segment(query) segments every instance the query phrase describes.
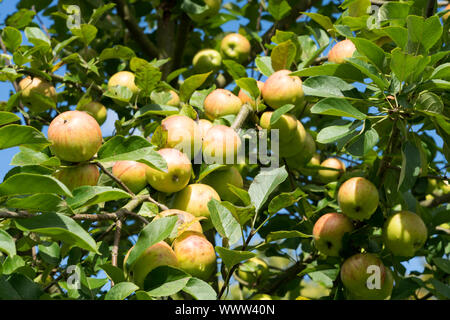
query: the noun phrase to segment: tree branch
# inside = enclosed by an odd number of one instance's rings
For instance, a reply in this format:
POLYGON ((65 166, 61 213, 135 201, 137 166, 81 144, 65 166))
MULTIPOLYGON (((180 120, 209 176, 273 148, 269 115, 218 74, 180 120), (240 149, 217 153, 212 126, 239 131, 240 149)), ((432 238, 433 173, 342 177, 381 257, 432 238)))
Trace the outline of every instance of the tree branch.
POLYGON ((94 164, 102 170, 105 174, 118 184, 121 188, 134 197, 135 195, 120 179, 115 176, 104 167, 101 163, 97 162, 94 164))
POLYGON ((442 194, 444 195, 434 197, 433 199, 421 201, 420 204, 421 206, 429 208, 436 207, 440 205, 440 204, 449 203, 450 201, 450 193, 446 193, 448 194, 442 194))
POLYGON ((241 108, 234 121, 231 126, 232 129, 236 130, 242 127, 242 126, 245 122, 247 118, 253 111, 252 107, 247 103, 245 103, 241 108))

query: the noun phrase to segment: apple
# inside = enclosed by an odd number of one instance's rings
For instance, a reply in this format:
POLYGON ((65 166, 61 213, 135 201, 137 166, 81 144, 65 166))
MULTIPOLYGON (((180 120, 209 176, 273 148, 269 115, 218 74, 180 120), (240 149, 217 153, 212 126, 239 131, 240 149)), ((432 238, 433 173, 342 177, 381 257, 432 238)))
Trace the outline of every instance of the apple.
POLYGON ((296 76, 288 76, 292 72, 289 70, 279 70, 268 77, 264 84, 262 91, 262 95, 264 102, 272 108, 277 109, 287 104, 293 104, 298 108, 304 106, 304 94, 300 77, 296 76))
POLYGON ((279 151, 280 156, 286 158, 291 157, 301 152, 305 149, 306 137, 307 132, 301 122, 297 120, 297 127, 295 132, 292 136, 292 138, 286 141, 284 136, 280 136, 279 151))
POLYGON ((78 187, 85 186, 93 186, 97 185, 100 174, 98 169, 96 165, 92 164, 83 164, 78 166, 62 168, 55 173, 55 177, 66 185, 71 191, 78 187))
POLYGON ((185 232, 175 240, 173 245, 175 254, 178 261, 178 267, 193 276, 201 279, 206 280, 212 275, 216 268, 216 256, 213 245, 210 243, 202 233, 191 231, 185 232))
POLYGON ((279 135, 280 141, 287 141, 291 140, 295 133, 297 129, 297 119, 294 115, 288 114, 284 114, 272 125, 270 125, 270 121, 273 114, 273 111, 266 111, 261 115, 260 120, 260 126, 264 129, 270 130, 273 129, 279 129, 279 135))
POLYGON ((222 62, 222 58, 219 52, 213 49, 203 49, 196 54, 193 59, 193 68, 195 72, 200 73, 206 73, 212 71, 217 71, 220 69, 222 62))
POLYGON ((188 13, 188 16, 195 22, 200 23, 207 19, 208 19, 216 15, 219 11, 221 6, 222 0, 202 0, 205 7, 205 10, 198 13, 188 13))
POLYGON ((111 88, 116 86, 120 86, 127 87, 133 94, 137 94, 139 92, 139 88, 135 85, 135 74, 131 72, 127 71, 121 71, 116 73, 112 76, 111 77, 108 82, 108 88, 111 88))
POLYGON ((410 211, 402 211, 396 213, 388 218, 383 229, 383 238, 385 246, 396 256, 405 257, 412 257, 415 255, 416 251, 423 247, 428 237, 428 232, 426 226, 420 216, 410 211))
POLYGON ((241 146, 241 140, 238 134, 231 128, 224 125, 215 125, 207 131, 203 141, 203 154, 205 163, 210 164, 214 163, 223 164, 233 164, 237 163, 239 153, 241 146))
POLYGON ((243 63, 248 60, 250 53, 251 49, 251 45, 247 38, 242 35, 238 33, 232 33, 225 36, 222 40, 220 46, 221 53, 225 59, 229 59, 234 60, 239 63, 243 63))
POLYGON ((167 172, 162 172, 148 166, 146 173, 147 182, 155 189, 162 192, 171 193, 177 192, 184 188, 188 183, 191 177, 192 171, 192 165, 188 157, 183 153, 176 149, 170 148, 164 148, 157 151, 167 163, 167 172))
MULTIPOLYGON (((242 89, 239 90, 238 96, 242 103, 242 104, 247 103, 251 105, 254 110, 256 110, 257 105, 253 99, 242 89)), ((264 83, 261 81, 257 81, 257 85, 261 93, 264 83)))
POLYGON ((259 293, 261 294, 257 294, 253 296, 250 300, 273 300, 272 296, 271 296, 267 294, 263 294, 259 293))
POLYGON ((117 161, 114 165, 112 169, 112 174, 123 182, 132 192, 136 194, 140 192, 147 184, 146 172, 148 167, 147 165, 139 162, 131 161, 117 161))
POLYGON ((201 151, 202 143, 202 137, 201 132, 196 122, 192 119, 184 115, 173 115, 164 119, 161 123, 161 129, 165 132, 167 132, 167 140, 164 148, 174 148, 179 150, 186 154, 191 160, 199 152, 201 151))
POLYGON ((391 294, 393 287, 393 276, 389 268, 385 267, 381 260, 373 254, 367 253, 358 253, 345 260, 341 267, 340 274, 341 279, 344 286, 353 299, 378 300, 382 300, 387 298, 391 294), (372 281, 377 274, 374 270, 379 270, 379 288, 376 287, 377 281, 372 281), (369 285, 375 285, 375 288, 369 288, 369 285))
POLYGON ((86 112, 96 119, 100 126, 104 123, 107 117, 107 110, 105 106, 98 102, 92 101, 82 106, 75 108, 79 111, 84 111, 86 112))
POLYGON ((335 44, 328 54, 328 61, 340 64, 345 62, 345 58, 349 58, 353 56, 354 51, 357 49, 351 40, 344 40, 335 44))
POLYGON ((343 213, 350 218, 357 220, 369 219, 376 210, 378 206, 379 198, 378 190, 376 188, 371 182, 364 178, 360 177, 354 177, 345 181, 340 187, 338 193, 338 203, 343 213))
POLYGON ((171 99, 165 104, 167 105, 177 107, 180 105, 180 99, 178 94, 173 90, 169 90, 170 95, 171 93, 171 99))
POLYGON ((320 166, 335 169, 337 170, 330 170, 322 169, 318 171, 318 179, 324 183, 329 183, 338 180, 341 174, 345 172, 346 168, 345 164, 340 160, 336 158, 328 158, 321 163, 320 166))
POLYGON ((339 253, 342 248, 342 241, 345 234, 349 233, 353 230, 353 226, 351 220, 342 214, 336 213, 328 213, 321 216, 316 222, 313 229, 314 242, 317 249, 322 253, 328 256, 339 256, 339 253))
POLYGON ((268 279, 269 275, 269 268, 266 262, 259 258, 255 257, 250 259, 244 263, 240 266, 237 273, 240 278, 249 284, 250 287, 255 287, 263 283, 268 279))
MULTIPOLYGON (((308 172, 314 172, 316 171, 303 168, 312 160, 315 162, 317 158, 313 160, 316 150, 316 145, 311 135, 306 131, 305 134, 305 139, 303 148, 301 151, 290 157, 285 158, 286 161, 289 168, 295 169, 305 174, 308 172)), ((317 165, 321 162, 319 157, 319 162, 317 165)))
POLYGON ((176 209, 171 209, 160 212, 156 215, 154 219, 158 219, 163 217, 172 216, 176 215, 178 219, 177 221, 177 225, 176 229, 178 230, 176 236, 168 239, 172 242, 176 239, 175 238, 179 236, 183 233, 189 231, 193 231, 203 233, 202 227, 199 221, 195 216, 188 212, 176 209))
POLYGON ((230 91, 225 89, 216 89, 207 95, 204 101, 204 106, 205 114, 209 119, 213 120, 220 117, 227 115, 233 114, 237 114, 240 110, 242 106, 242 103, 240 99, 230 91))
POLYGON ((213 123, 208 120, 204 119, 199 119, 199 121, 197 123, 201 133, 202 140, 203 140, 205 136, 207 131, 212 127, 213 127, 213 123))
MULTIPOLYGON (((321 161, 320 156, 319 154, 315 153, 314 153, 310 160, 307 163, 305 167, 299 169, 299 170, 303 175, 308 176, 316 176, 318 170, 307 168, 309 166, 320 166, 321 161)), ((289 159, 285 159, 288 161, 290 160, 289 159)), ((288 165, 290 165, 289 161, 288 163, 288 165)), ((315 143, 314 146, 315 148, 315 143)))
POLYGON ((65 161, 72 162, 82 162, 91 159, 98 151, 102 143, 102 133, 98 122, 91 116, 83 111, 66 111, 57 116, 50 124, 48 130, 48 138, 52 144, 50 147, 53 153, 59 158, 65 161))
POLYGON ((18 84, 21 91, 21 97, 24 103, 26 103, 30 110, 37 113, 45 111, 53 107, 53 104, 52 104, 39 96, 44 96, 49 98, 56 103, 57 101, 57 94, 54 86, 50 83, 40 78, 27 76, 21 80, 18 84))
POLYGON ((126 264, 130 253, 133 248, 128 251, 124 259, 124 270, 129 276, 133 282, 141 288, 145 287, 144 286, 144 281, 149 272, 156 268, 160 266, 170 266, 177 267, 178 263, 177 258, 174 251, 165 241, 161 241, 147 248, 135 262, 132 266, 130 270, 127 271, 126 264))
POLYGON ((239 198, 232 192, 228 188, 228 183, 239 188, 243 188, 243 179, 241 175, 237 169, 233 166, 228 166, 224 169, 219 169, 214 171, 206 176, 201 182, 212 187, 217 192, 220 197, 221 201, 228 201, 232 203, 236 202, 239 198))

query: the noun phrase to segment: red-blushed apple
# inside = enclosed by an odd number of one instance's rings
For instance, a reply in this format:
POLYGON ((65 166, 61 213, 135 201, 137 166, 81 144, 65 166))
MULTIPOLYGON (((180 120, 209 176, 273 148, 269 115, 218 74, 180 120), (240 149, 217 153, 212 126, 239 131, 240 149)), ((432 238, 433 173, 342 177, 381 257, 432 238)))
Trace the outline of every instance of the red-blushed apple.
POLYGON ((96 165, 92 164, 85 164, 81 165, 62 168, 55 173, 55 177, 66 185, 71 191, 79 187, 84 186, 93 186, 97 185, 100 174, 98 169, 96 165))
POLYGON ((207 131, 214 126, 213 125, 209 120, 203 119, 199 119, 199 120, 197 123, 199 127, 201 133, 202 139, 203 140, 205 136, 207 131))
POLYGON ((425 224, 419 215, 409 211, 402 211, 396 213, 388 218, 383 229, 383 238, 385 246, 396 256, 409 258, 414 256, 419 249, 422 248, 426 241, 428 236, 428 232, 425 224))
POLYGON ((237 273, 238 277, 248 283, 250 288, 253 288, 264 283, 268 278, 270 274, 269 272, 269 268, 266 262, 258 257, 255 257, 250 259, 244 263, 240 265, 237 273))
POLYGON ((80 106, 76 108, 78 111, 84 111, 86 112, 96 119, 100 126, 104 123, 107 117, 107 110, 105 106, 98 102, 92 101, 84 105, 80 106))
POLYGON ((121 71, 116 73, 112 76, 111 77, 108 82, 108 88, 111 88, 116 86, 120 86, 127 87, 133 94, 137 94, 139 92, 139 88, 135 85, 135 74, 131 72, 127 71, 121 71))
POLYGON ((378 206, 379 198, 378 190, 376 188, 369 180, 361 177, 354 177, 345 181, 340 187, 338 193, 338 203, 343 213, 350 218, 357 220, 362 220, 369 219, 376 210, 378 206))
MULTIPOLYGON (((304 169, 305 166, 312 160, 314 155, 316 151, 316 145, 311 135, 306 131, 305 138, 304 146, 302 150, 294 155, 290 157, 285 158, 286 161, 289 168, 295 169, 305 174, 307 173, 309 169, 304 169)), ((312 161, 315 162, 315 160, 312 161)))
POLYGON ((203 2, 202 6, 206 6, 205 10, 198 13, 194 13, 188 12, 188 15, 194 22, 201 23, 210 18, 211 18, 216 15, 219 11, 221 6, 222 0, 202 0, 197 2, 201 3, 202 1, 203 2))
POLYGON ((167 132, 167 140, 164 148, 174 148, 179 150, 186 154, 191 160, 198 153, 201 151, 202 145, 202 137, 201 132, 196 122, 192 119, 184 115, 173 115, 164 119, 161 123, 161 129, 165 132, 167 132))
POLYGON ((251 49, 251 45, 246 37, 238 33, 232 33, 227 35, 222 39, 220 47, 221 53, 225 59, 229 59, 237 61, 239 63, 244 63, 248 58, 250 54, 251 49))
POLYGON ((148 166, 142 163, 133 161, 117 161, 114 165, 112 169, 112 174, 123 182, 132 192, 136 194, 140 192, 147 184, 146 172, 148 168, 148 166))
POLYGON ((175 238, 169 238, 172 243, 178 235, 179 237, 183 233, 189 231, 193 231, 203 233, 203 230, 198 218, 188 212, 176 209, 168 209, 157 214, 154 219, 158 219, 163 217, 172 216, 177 216, 177 223, 176 227, 177 231, 175 238))
POLYGON ((215 89, 206 97, 204 101, 204 105, 205 115, 211 120, 227 115, 236 114, 239 112, 242 106, 242 103, 240 99, 230 91, 225 89, 215 89))
POLYGON ((222 62, 222 58, 219 52, 213 49, 203 49, 196 54, 193 59, 193 68, 195 72, 200 73, 206 73, 212 71, 216 71, 220 69, 222 62))
POLYGON ((322 253, 328 256, 339 256, 343 244, 342 241, 345 234, 349 233, 353 230, 353 226, 351 220, 342 214, 336 213, 328 213, 321 216, 316 222, 313 229, 314 242, 317 249, 322 253))
POLYGON ((50 83, 40 78, 27 76, 20 81, 18 85, 21 91, 21 97, 24 103, 29 107, 31 111, 39 113, 50 109, 53 105, 44 99, 40 98, 40 96, 44 96, 49 98, 56 103, 57 101, 57 94, 54 86, 50 83))
POLYGON ((173 248, 178 261, 178 267, 192 276, 205 280, 209 279, 215 270, 216 266, 216 254, 213 246, 202 233, 191 231, 185 232, 174 241, 173 248))
POLYGON ((166 104, 170 106, 178 107, 180 104, 180 99, 178 94, 173 90, 169 90, 168 92, 170 93, 171 97, 171 98, 166 104))
POLYGON ((205 163, 210 164, 214 163, 221 164, 236 164, 238 161, 241 145, 241 140, 238 134, 231 128, 224 125, 215 125, 207 131, 203 141, 203 158, 205 163))
POLYGON ((297 119, 297 126, 295 131, 291 138, 286 141, 284 137, 280 135, 279 152, 280 156, 287 158, 304 151, 305 147, 307 133, 304 127, 301 122, 297 119))
POLYGON ((345 164, 340 160, 336 158, 328 158, 321 163, 320 166, 335 169, 337 170, 330 170, 322 169, 318 171, 318 177, 321 182, 325 183, 329 183, 335 181, 337 181, 341 174, 345 172, 346 168, 345 164))
POLYGON ((148 166, 146 174, 147 182, 155 189, 162 192, 171 193, 176 192, 184 188, 188 183, 191 177, 192 169, 192 165, 188 157, 183 153, 176 149, 169 148, 159 149, 158 152, 166 162, 168 168, 166 172, 159 171, 148 166))
POLYGON ((241 175, 237 169, 233 166, 228 166, 225 168, 216 170, 206 176, 201 182, 210 186, 218 193, 222 201, 228 201, 234 203, 239 199, 234 193, 229 190, 228 183, 239 188, 243 188, 243 179, 241 175))
POLYGON ((351 40, 344 40, 335 44, 328 54, 328 60, 329 62, 340 63, 338 64, 343 63, 345 62, 345 58, 349 58, 353 56, 354 51, 357 49, 351 40))
POLYGON ((48 138, 52 144, 50 147, 53 153, 59 158, 65 161, 72 162, 82 162, 91 159, 98 151, 102 143, 102 133, 98 122, 91 116, 85 112, 76 111, 66 111, 57 116, 50 124, 48 130, 48 138))
MULTIPOLYGON (((240 89, 238 96, 241 101, 243 104, 246 103, 250 104, 254 110, 256 110, 257 104, 255 104, 259 101, 254 102, 256 101, 250 97, 243 89, 240 89)), ((261 81, 257 81, 257 85, 261 93, 264 83, 261 81)))
POLYGON ((261 115, 260 120, 260 126, 264 129, 270 130, 273 129, 279 129, 279 135, 280 141, 286 142, 292 139, 297 129, 297 119, 294 115, 290 114, 283 114, 272 126, 270 123, 273 112, 271 111, 266 111, 261 115))
POLYGON ((272 108, 277 109, 287 104, 292 104, 298 108, 304 106, 304 95, 301 78, 297 76, 290 76, 291 70, 279 70, 268 77, 264 84, 262 91, 262 96, 266 104, 272 108))

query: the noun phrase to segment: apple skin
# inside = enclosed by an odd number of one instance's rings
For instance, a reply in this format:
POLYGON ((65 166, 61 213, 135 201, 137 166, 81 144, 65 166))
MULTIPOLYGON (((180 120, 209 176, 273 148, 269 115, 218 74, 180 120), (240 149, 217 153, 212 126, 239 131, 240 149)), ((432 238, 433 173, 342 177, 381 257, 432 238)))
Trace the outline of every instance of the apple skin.
POLYGON ((211 120, 227 115, 233 114, 237 114, 240 110, 242 106, 242 103, 240 99, 230 91, 225 89, 215 89, 205 98, 204 103, 204 108, 206 117, 211 120))
POLYGON ((76 110, 80 111, 84 111, 96 119, 100 126, 101 125, 106 121, 107 115, 107 110, 105 106, 98 102, 92 101, 82 106, 76 108, 76 110))
POLYGON ((224 164, 236 164, 241 145, 241 140, 238 134, 231 128, 224 125, 215 125, 207 131, 203 141, 203 152, 204 162, 209 164, 213 163, 224 164))
POLYGON ((353 56, 354 51, 357 49, 351 40, 344 40, 335 44, 329 52, 328 55, 328 61, 340 64, 345 62, 345 58, 349 58, 353 56))
POLYGON ((102 143, 102 133, 98 122, 91 116, 83 111, 67 111, 62 113, 53 119, 48 129, 48 139, 53 143, 50 147, 53 153, 59 158, 65 161, 72 162, 82 162, 91 159, 98 151, 102 143))
POLYGON ((203 49, 196 54, 193 59, 193 68, 195 72, 200 73, 206 73, 212 71, 217 71, 220 69, 222 62, 222 57, 219 52, 213 49, 203 49))
POLYGON ((224 59, 230 59, 235 61, 239 63, 244 63, 248 58, 250 54, 251 49, 251 45, 248 39, 242 35, 238 33, 232 33, 225 36, 222 40, 220 46, 221 53, 224 59))
POLYGON ((93 186, 97 185, 100 174, 98 169, 96 165, 92 164, 83 165, 72 167, 63 168, 59 170, 55 173, 55 177, 66 185, 71 191, 79 187, 84 186, 93 186))
POLYGON ((378 190, 376 188, 369 180, 361 177, 354 177, 345 181, 340 187, 338 193, 338 203, 343 213, 351 219, 360 220, 369 219, 376 210, 378 206, 379 198, 378 190))
POLYGON ((297 120, 297 127, 295 132, 292 136, 292 138, 288 140, 284 140, 284 136, 280 136, 279 152, 280 156, 286 158, 291 157, 301 152, 305 149, 306 137, 307 133, 304 127, 301 122, 297 120))
POLYGON ((317 249, 322 253, 328 256, 339 256, 339 253, 342 248, 342 240, 345 234, 353 231, 353 226, 351 220, 342 214, 336 213, 328 213, 321 216, 316 222, 313 229, 314 242, 317 249))
POLYGON ((393 277, 389 268, 385 267, 381 260, 374 255, 369 253, 358 253, 345 260, 341 267, 340 276, 344 286, 348 291, 350 295, 353 299, 378 300, 384 300, 391 294, 393 287, 393 277), (367 279, 373 275, 373 271, 368 273, 366 269, 370 266, 378 266, 380 269, 380 289, 375 288, 370 290, 367 286, 367 279))
POLYGON ((426 226, 420 216, 410 211, 402 211, 396 213, 388 218, 383 229, 383 238, 385 246, 396 256, 405 257, 409 258, 414 256, 417 250, 423 247, 428 237, 428 232, 426 226))
POLYGON ((308 169, 303 168, 310 162, 314 165, 320 165, 320 157, 319 158, 319 163, 314 163, 318 160, 314 158, 316 150, 316 145, 311 135, 306 131, 304 146, 302 150, 296 154, 290 157, 285 158, 289 168, 296 169, 304 174, 309 173, 308 175, 314 174, 316 171, 308 169))
POLYGON ((177 192, 184 188, 188 183, 191 177, 192 169, 192 164, 186 155, 176 149, 169 148, 159 149, 158 153, 164 158, 167 163, 168 171, 164 172, 159 171, 148 166, 146 173, 147 182, 155 189, 162 192, 171 193, 177 192))
POLYGON ((248 283, 250 287, 254 287, 263 283, 268 279, 269 275, 269 268, 266 262, 258 257, 254 257, 245 262, 243 265, 250 265, 256 270, 252 272, 244 270, 241 265, 237 273, 240 278, 248 283))
POLYGON ((206 238, 203 234, 192 231, 185 232, 175 240, 173 245, 175 254, 177 258, 179 268, 193 276, 206 281, 213 273, 216 267, 216 254, 213 246, 206 238))
POLYGON ((197 123, 201 133, 202 139, 203 140, 205 136, 207 131, 211 128, 213 127, 213 125, 211 121, 204 119, 199 119, 199 121, 197 123))
POLYGON ((170 242, 172 242, 183 233, 189 231, 194 231, 199 233, 203 233, 203 230, 201 224, 195 216, 188 212, 176 209, 170 209, 161 212, 156 215, 154 219, 158 219, 163 217, 172 216, 176 215, 178 219, 176 229, 178 230, 177 235, 173 238, 169 238, 170 242))
POLYGON ((346 171, 346 167, 344 163, 340 160, 336 158, 328 158, 321 163, 320 166, 329 168, 333 168, 338 170, 340 171, 322 169, 318 171, 318 177, 321 182, 325 183, 329 183, 335 181, 337 181, 341 174, 345 172, 346 171))
MULTIPOLYGON (((249 96, 247 94, 244 90, 240 89, 238 96, 242 103, 242 104, 247 103, 251 105, 254 111, 257 109, 257 106, 254 100, 249 96)), ((257 85, 260 91, 261 92, 264 85, 264 82, 260 81, 257 81, 257 85)))
POLYGON ((111 77, 108 82, 108 88, 109 88, 120 85, 121 86, 127 87, 133 94, 137 94, 139 92, 139 88, 135 85, 135 74, 131 72, 127 71, 121 71, 116 73, 112 76, 111 77))
POLYGON ((149 272, 156 268, 160 266, 168 266, 177 267, 178 263, 177 258, 174 251, 166 242, 162 241, 151 246, 145 250, 142 254, 135 262, 132 267, 130 271, 126 271, 126 262, 132 249, 132 248, 128 251, 124 259, 124 268, 125 272, 129 274, 129 276, 133 281, 137 285, 141 288, 143 288, 145 279, 149 272))
POLYGON ((18 85, 21 91, 21 96, 22 100, 26 103, 30 110, 37 113, 45 111, 53 107, 51 104, 47 103, 43 99, 39 99, 39 95, 45 96, 51 99, 56 103, 57 101, 57 94, 54 86, 50 83, 37 77, 33 77, 27 76, 20 81, 18 85))
POLYGON ((201 13, 196 14, 190 13, 188 13, 188 16, 195 22, 200 23, 207 19, 212 17, 218 13, 220 9, 222 1, 223 0, 203 0, 204 5, 206 5, 207 9, 201 13))
POLYGON ((206 176, 201 182, 212 187, 217 192, 220 197, 221 201, 228 201, 234 203, 240 199, 228 189, 228 183, 239 188, 243 188, 243 179, 241 175, 237 169, 233 166, 230 166, 224 169, 219 169, 214 171, 206 176))
POLYGON ((170 95, 171 93, 171 98, 166 104, 170 106, 179 107, 180 103, 180 99, 178 94, 174 91, 173 90, 169 90, 170 95))
POLYGON ((304 103, 304 94, 300 77, 296 76, 288 76, 292 72, 289 70, 279 70, 268 77, 264 84, 262 91, 262 96, 266 104, 272 108, 277 109, 287 104, 292 104, 298 107, 303 107, 304 103))
POLYGON ((112 169, 112 174, 123 182, 132 192, 136 194, 140 192, 147 184, 146 173, 148 166, 142 163, 133 161, 117 161, 114 165, 112 169))
POLYGON ((289 141, 294 135, 297 129, 297 119, 294 115, 288 114, 284 114, 272 125, 270 125, 270 121, 273 114, 273 111, 266 111, 261 115, 260 120, 260 126, 264 129, 270 130, 273 129, 279 129, 279 134, 280 142, 285 141, 289 141))
MULTIPOLYGON (((319 166, 321 162, 320 155, 316 153, 314 153, 314 154, 307 164, 305 165, 319 166)), ((301 168, 300 171, 303 175, 310 176, 316 176, 317 172, 317 170, 305 168, 301 168)))
POLYGON ((196 122, 192 119, 183 115, 173 115, 164 119, 161 123, 161 129, 167 133, 167 140, 164 148, 174 148, 179 150, 186 154, 188 158, 193 159, 195 155, 201 151, 202 143, 202 137, 201 132, 196 122))

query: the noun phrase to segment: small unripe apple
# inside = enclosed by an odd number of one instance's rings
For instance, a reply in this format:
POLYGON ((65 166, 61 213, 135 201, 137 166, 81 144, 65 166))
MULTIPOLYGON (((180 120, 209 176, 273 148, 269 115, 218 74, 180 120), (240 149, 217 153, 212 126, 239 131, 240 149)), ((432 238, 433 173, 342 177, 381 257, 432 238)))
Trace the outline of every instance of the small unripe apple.
POLYGON ((137 94, 139 92, 139 88, 135 85, 135 74, 131 72, 127 71, 121 71, 116 73, 112 76, 111 77, 108 82, 108 88, 119 86, 127 87, 133 94, 137 94))
POLYGON ((200 184, 191 184, 187 186, 176 194, 173 200, 173 208, 185 211, 190 213, 196 217, 204 217, 208 219, 210 218, 210 213, 208 207, 208 202, 213 199, 221 201, 219 194, 209 185, 198 183, 200 184))
POLYGON ((57 94, 54 86, 50 83, 37 77, 33 77, 27 76, 20 81, 18 85, 21 91, 21 95, 22 99, 32 111, 39 113, 47 110, 52 108, 52 104, 47 102, 43 99, 39 99, 39 95, 42 95, 48 97, 56 103, 57 101, 57 94))
POLYGON ((290 114, 284 114, 272 125, 270 125, 270 121, 273 114, 273 111, 266 111, 261 115, 260 120, 260 126, 264 129, 270 130, 273 129, 279 129, 279 134, 280 142, 286 142, 292 139, 297 129, 297 119, 294 115, 290 114))
POLYGON ((82 106, 75 108, 79 111, 84 111, 86 112, 96 119, 100 126, 104 123, 107 117, 107 110, 105 106, 98 102, 92 101, 82 106))
MULTIPOLYGON (((292 168, 302 172, 304 175, 310 169, 304 169, 305 166, 312 160, 314 155, 316 151, 316 145, 311 135, 306 131, 305 139, 303 149, 299 152, 293 156, 285 158, 289 168, 292 168)), ((312 172, 315 173, 315 171, 311 169, 312 172)))
POLYGON ((221 53, 225 59, 229 59, 234 60, 239 63, 246 62, 250 54, 251 49, 251 45, 247 38, 242 35, 238 33, 231 33, 226 36, 222 39, 220 47, 221 53))
MULTIPOLYGON (((252 107, 255 111, 257 106, 256 104, 254 100, 242 89, 239 90, 238 96, 242 103, 249 103, 252 107)), ((261 93, 264 83, 261 81, 257 81, 257 85, 261 93)))
POLYGON ((283 136, 280 136, 279 152, 280 156, 286 158, 291 157, 298 153, 303 151, 305 147, 306 137, 307 133, 304 127, 301 122, 297 120, 297 126, 296 130, 292 136, 292 138, 286 141, 283 136))
POLYGON ((318 171, 318 179, 324 183, 329 183, 335 181, 337 181, 341 174, 345 172, 346 168, 345 164, 340 160, 336 158, 328 158, 321 163, 320 166, 335 169, 337 170, 330 170, 322 169, 318 171))
POLYGON ((213 49, 203 49, 196 54, 193 59, 193 67, 195 72, 200 73, 206 73, 212 71, 216 71, 220 69, 222 62, 222 58, 219 52, 213 49))
POLYGON ((206 10, 201 12, 202 13, 188 13, 188 15, 191 19, 192 20, 198 23, 199 23, 216 15, 219 11, 221 6, 222 0, 201 0, 203 1, 203 5, 206 6, 206 10))
POLYGON ((156 215, 154 219, 158 219, 163 217, 172 216, 176 215, 178 219, 176 227, 177 231, 177 234, 175 238, 169 238, 172 243, 178 235, 179 237, 183 233, 189 231, 193 231, 203 233, 203 230, 201 224, 195 216, 188 212, 176 209, 170 209, 161 212, 156 215))
POLYGON ((247 282, 251 286, 249 287, 254 287, 262 284, 268 279, 269 275, 269 268, 266 262, 259 258, 255 257, 250 259, 240 266, 238 270, 238 277, 247 282))
POLYGON ((192 231, 185 232, 175 240, 173 245, 175 254, 178 261, 178 267, 193 276, 205 280, 209 278, 215 270, 216 266, 216 254, 213 246, 206 238, 203 234, 192 231))
POLYGON ((343 63, 345 62, 345 58, 349 58, 353 56, 354 51, 357 49, 351 40, 344 40, 335 44, 328 54, 328 60, 329 62, 340 63, 338 64, 343 63))
POLYGON ((171 98, 166 104, 170 106, 178 107, 180 104, 180 100, 179 96, 175 91, 171 90, 168 92, 171 94, 171 98))
POLYGON ((385 246, 396 256, 405 257, 412 257, 415 255, 416 251, 423 247, 428 237, 428 232, 426 226, 420 216, 410 211, 401 211, 389 217, 386 222, 383 231, 383 237, 385 246))
POLYGON ((268 77, 264 84, 262 91, 262 96, 266 104, 275 109, 277 109, 287 104, 292 104, 299 108, 304 105, 304 94, 300 77, 296 76, 288 76, 292 72, 289 70, 279 70, 268 77))
POLYGON ((159 171, 148 166, 146 173, 147 182, 155 189, 162 192, 171 193, 176 192, 184 188, 188 183, 191 177, 192 169, 192 165, 188 157, 177 149, 165 148, 158 151, 158 152, 165 160, 168 168, 166 172, 159 171))
POLYGON ((379 198, 378 190, 376 188, 369 180, 361 177, 354 177, 345 181, 340 187, 338 193, 338 202, 341 209, 344 214, 349 217, 356 220, 362 220, 369 219, 376 210, 378 206, 379 198))
POLYGON ((146 172, 148 168, 148 166, 142 163, 133 161, 117 161, 114 165, 112 169, 112 174, 123 182, 132 192, 136 194, 140 192, 147 184, 146 172))
POLYGON ((241 140, 238 134, 231 128, 224 125, 215 125, 207 131, 203 141, 203 154, 205 163, 212 164, 212 163, 225 164, 233 164, 237 163, 238 154, 239 154, 241 146, 241 140))
POLYGON ((205 136, 207 131, 214 126, 213 125, 209 120, 203 119, 199 119, 199 120, 197 123, 201 133, 202 139, 203 140, 205 136))
POLYGON ((174 148, 179 150, 186 154, 191 160, 199 152, 201 151, 202 143, 202 139, 201 132, 196 122, 192 119, 183 115, 173 115, 164 119, 161 123, 161 129, 167 133, 167 140, 164 148, 174 148))
POLYGON ((207 184, 214 188, 219 195, 222 201, 228 201, 234 203, 239 199, 235 194, 228 189, 228 183, 239 188, 243 188, 243 179, 241 175, 237 169, 233 166, 229 166, 224 169, 219 169, 214 171, 206 176, 202 181, 202 183, 207 184))
POLYGON ((91 159, 98 151, 102 143, 102 133, 98 122, 91 116, 83 111, 67 111, 62 113, 53 119, 48 129, 48 139, 53 143, 50 147, 53 153, 60 159, 70 162, 82 162, 91 159))
POLYGON ((100 174, 98 169, 96 165, 92 164, 87 164, 71 167, 63 168, 59 170, 55 173, 55 177, 66 185, 71 191, 79 187, 84 186, 93 186, 97 185, 100 174))
POLYGON ((391 271, 386 267, 384 265, 381 260, 374 255, 369 253, 358 253, 345 260, 341 267, 340 276, 344 286, 353 297, 357 299, 376 300, 382 300, 387 298, 391 294, 393 287, 393 277, 391 271))
POLYGON ((205 98, 204 103, 205 116, 212 120, 227 115, 240 113, 239 112, 242 106, 242 103, 240 99, 230 91, 225 89, 215 89, 205 98))
POLYGON ((335 213, 328 213, 321 216, 316 222, 313 229, 314 242, 317 249, 322 253, 328 256, 339 256, 343 244, 342 241, 345 234, 350 233, 353 229, 353 225, 349 218, 341 214, 335 213))

